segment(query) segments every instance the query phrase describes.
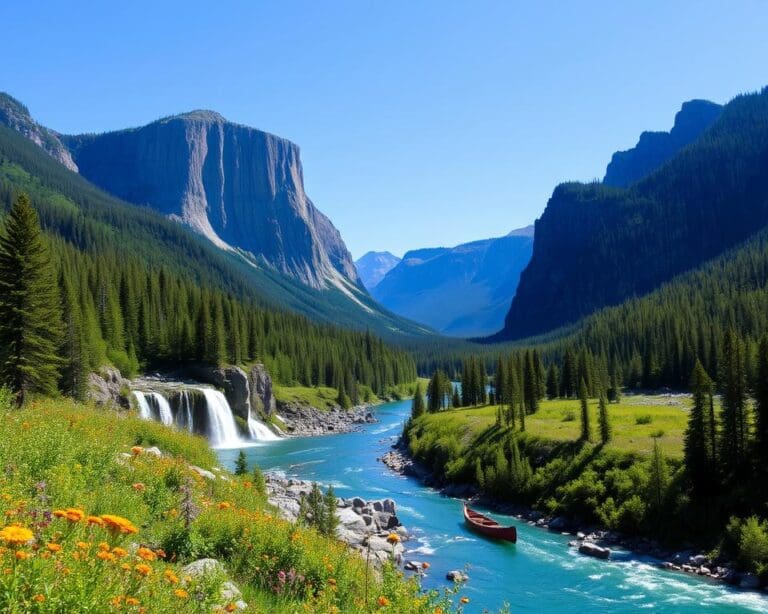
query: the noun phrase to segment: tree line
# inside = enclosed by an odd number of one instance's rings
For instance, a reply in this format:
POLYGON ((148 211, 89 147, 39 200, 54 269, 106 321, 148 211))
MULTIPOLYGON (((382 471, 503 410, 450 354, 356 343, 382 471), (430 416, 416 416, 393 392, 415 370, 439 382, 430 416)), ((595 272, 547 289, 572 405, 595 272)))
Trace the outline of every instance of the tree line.
POLYGON ((268 309, 246 299, 200 285, 160 266, 150 267, 144 262, 107 249, 98 255, 82 252, 64 239, 44 236, 28 196, 21 194, 14 201, 0 237, 0 376, 22 399, 29 393, 54 394, 57 390, 77 398, 85 397, 88 374, 110 363, 129 376, 143 369, 198 363, 216 365, 264 362, 277 382, 287 385, 335 387, 356 402, 360 385, 383 395, 391 386, 416 379, 415 362, 403 351, 391 348, 375 335, 316 324, 299 315, 268 309))

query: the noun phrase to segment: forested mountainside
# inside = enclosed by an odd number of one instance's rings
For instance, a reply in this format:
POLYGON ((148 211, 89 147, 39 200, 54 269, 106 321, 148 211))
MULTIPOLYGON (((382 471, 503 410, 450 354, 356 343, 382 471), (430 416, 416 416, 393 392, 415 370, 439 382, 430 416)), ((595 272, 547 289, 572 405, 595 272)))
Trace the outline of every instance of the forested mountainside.
POLYGON ((386 307, 399 314, 427 325, 447 335, 466 337, 487 335, 499 329, 509 306, 510 298, 514 296, 521 272, 530 259, 533 243, 532 226, 514 231, 503 237, 462 244, 452 248, 432 248, 410 251, 371 290, 371 294, 386 307))
POLYGON ((51 232, 61 236, 80 249, 95 254, 112 250, 122 257, 136 257, 153 266, 163 266, 190 279, 272 307, 290 309, 318 321, 396 336, 400 334, 424 334, 424 328, 385 311, 362 289, 349 290, 332 287, 322 290, 312 288, 243 253, 219 249, 202 236, 146 207, 137 207, 107 194, 45 153, 42 148, 16 131, 0 124, 0 178, 8 190, 24 190, 31 193, 43 224, 51 232))
POLYGON ((275 377, 285 383, 324 384, 349 390, 350 399, 356 397, 358 383, 376 388, 415 378, 414 362, 404 353, 390 349, 369 333, 353 332, 311 323, 307 318, 272 308, 274 296, 260 299, 258 270, 209 244, 206 240, 152 212, 111 199, 43 153, 41 149, 12 130, 0 126, 0 204, 6 212, 22 191, 28 193, 51 242, 64 315, 65 368, 61 388, 77 397, 83 393, 85 373, 111 362, 129 375, 140 367, 153 367, 195 361, 210 363, 243 363, 259 359, 274 365, 275 377))
POLYGON ((723 106, 706 100, 692 100, 683 103, 681 110, 676 114, 673 127, 669 132, 657 131, 647 131, 642 133, 637 144, 631 149, 614 153, 607 167, 603 183, 615 187, 626 187, 650 174, 676 155, 682 149, 697 139, 720 115, 722 111, 723 106))
POLYGON ((764 173, 768 162, 768 88, 759 93, 739 96, 725 106, 721 115, 694 143, 646 178, 625 189, 596 184, 563 184, 556 188, 543 215, 537 222, 532 260, 521 276, 520 284, 502 330, 493 340, 517 339, 546 332, 574 322, 596 310, 649 292, 677 274, 694 268, 750 237, 768 222, 768 174, 764 173))

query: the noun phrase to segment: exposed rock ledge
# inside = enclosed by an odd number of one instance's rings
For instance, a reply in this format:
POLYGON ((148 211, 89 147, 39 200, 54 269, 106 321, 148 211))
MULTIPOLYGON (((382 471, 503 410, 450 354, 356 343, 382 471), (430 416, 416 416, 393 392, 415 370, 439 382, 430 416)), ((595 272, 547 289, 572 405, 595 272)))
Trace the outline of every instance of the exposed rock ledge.
MULTIPOLYGON (((396 513, 396 503, 391 499, 367 501, 357 497, 347 499, 339 498, 336 513, 339 520, 337 531, 337 538, 370 559, 374 564, 380 564, 390 559, 393 553, 397 562, 401 562, 404 548, 401 542, 391 544, 386 539, 393 532, 403 541, 408 539, 407 530, 401 524, 396 513)), ((295 522, 298 517, 301 497, 309 494, 313 482, 295 479, 285 478, 275 474, 266 474, 266 484, 269 502, 277 508, 282 517, 295 522)))
POLYGON ((351 432, 360 430, 364 424, 377 422, 369 406, 359 406, 346 410, 336 407, 326 411, 322 411, 313 407, 302 406, 292 403, 280 403, 278 407, 279 418, 283 421, 286 427, 285 435, 294 436, 313 436, 351 432))

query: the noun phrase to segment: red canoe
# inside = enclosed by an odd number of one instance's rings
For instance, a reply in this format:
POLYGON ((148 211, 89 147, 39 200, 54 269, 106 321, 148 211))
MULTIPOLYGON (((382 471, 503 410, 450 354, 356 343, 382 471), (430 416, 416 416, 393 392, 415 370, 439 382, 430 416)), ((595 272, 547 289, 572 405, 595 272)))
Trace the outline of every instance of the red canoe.
POLYGON ((484 535, 492 538, 504 540, 516 543, 517 539, 517 532, 515 526, 505 527, 494 520, 483 515, 469 508, 465 502, 464 507, 464 517, 467 524, 476 531, 484 535))

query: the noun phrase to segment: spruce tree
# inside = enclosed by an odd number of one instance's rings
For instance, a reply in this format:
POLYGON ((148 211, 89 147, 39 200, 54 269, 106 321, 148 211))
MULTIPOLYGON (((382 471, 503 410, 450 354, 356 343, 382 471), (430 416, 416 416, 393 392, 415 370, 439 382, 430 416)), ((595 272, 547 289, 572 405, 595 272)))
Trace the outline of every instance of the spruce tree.
POLYGON ((329 537, 334 537, 339 523, 339 519, 337 515, 337 499, 333 487, 329 485, 329 486, 324 497, 324 513, 323 524, 321 528, 321 533, 329 537))
POLYGON ((68 276, 61 274, 60 279, 60 287, 62 302, 63 324, 62 365, 60 386, 63 393, 78 400, 84 400, 87 392, 88 364, 86 341, 83 328, 82 315, 79 302, 68 276))
POLYGON ((652 515, 659 519, 665 508, 664 504, 669 480, 669 472, 666 460, 661 451, 657 438, 654 438, 653 452, 651 456, 647 497, 648 505, 652 515))
POLYGON ((579 388, 579 396, 581 411, 581 432, 580 439, 583 441, 589 441, 591 436, 590 419, 588 405, 588 392, 586 384, 582 377, 579 388))
POLYGON ((246 456, 244 451, 240 450, 237 458, 235 464, 235 475, 241 476, 248 473, 248 465, 246 456))
POLYGON ((726 476, 734 474, 744 461, 746 449, 746 431, 747 427, 746 412, 746 375, 743 345, 732 328, 726 334, 723 345, 723 351, 720 363, 720 386, 722 393, 722 421, 721 438, 719 455, 720 463, 726 476))
POLYGON ((757 373, 753 390, 755 402, 756 420, 756 453, 758 466, 762 472, 768 471, 768 332, 761 339, 758 346, 757 367, 757 373))
POLYGON ((416 388, 412 402, 411 415, 413 418, 417 418, 425 413, 425 407, 424 400, 420 382, 417 382, 416 388))
POLYGON ((690 412, 686 432, 684 438, 684 463, 685 469, 692 486, 694 494, 700 495, 709 491, 709 487, 714 477, 713 454, 710 438, 709 412, 712 399, 712 382, 699 360, 697 360, 693 372, 690 385, 693 397, 693 406, 690 412))
POLYGON ((609 442, 612 436, 612 428, 608 412, 607 401, 605 395, 601 394, 599 398, 599 427, 601 443, 606 444, 609 442))
POLYGON ((5 231, 0 238, 0 379, 15 393, 18 405, 24 404, 29 393, 55 394, 57 387, 61 362, 58 353, 61 343, 62 319, 59 292, 48 246, 43 237, 36 212, 25 194, 20 194, 16 199, 7 218, 5 231))
POLYGON ((546 389, 547 395, 550 400, 558 398, 560 396, 559 387, 560 374, 557 366, 554 362, 549 365, 547 373, 546 389))

